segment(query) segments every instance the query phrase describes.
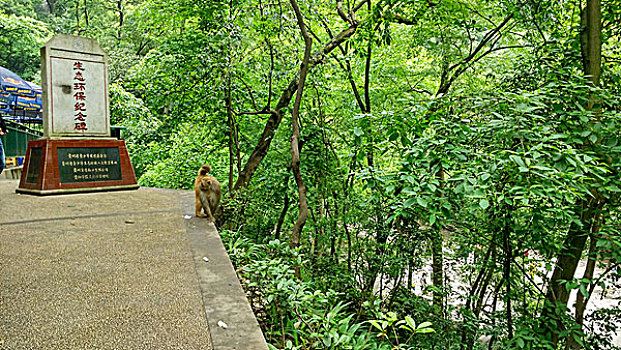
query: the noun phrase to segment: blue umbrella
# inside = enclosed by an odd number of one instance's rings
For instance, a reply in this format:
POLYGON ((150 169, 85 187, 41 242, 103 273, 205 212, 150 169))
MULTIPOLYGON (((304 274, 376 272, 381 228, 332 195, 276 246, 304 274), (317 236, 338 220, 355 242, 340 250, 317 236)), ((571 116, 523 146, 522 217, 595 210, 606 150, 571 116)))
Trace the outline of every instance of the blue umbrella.
POLYGON ((31 88, 35 92, 35 96, 33 97, 26 96, 5 92, 0 91, 0 111, 6 112, 23 110, 26 111, 31 111, 40 112, 42 108, 42 98, 41 87, 35 84, 30 82, 26 82, 31 88))
POLYGON ((14 98, 10 93, 8 93, 0 91, 0 112, 6 112, 10 111, 10 104, 13 102, 14 98))
POLYGON ((33 110, 38 110, 42 109, 41 100, 36 98, 37 97, 30 97, 16 95, 15 104, 16 109, 33 110))
MULTIPOLYGON (((34 101, 30 99, 21 102, 24 102, 29 104, 28 109, 40 111, 42 108, 42 87, 34 83, 27 81, 27 82, 35 92, 35 99, 34 101)), ((17 99, 19 103, 20 96, 19 98, 19 95, 17 99)))
POLYGON ((0 91, 0 103, 8 104, 13 101, 14 97, 9 93, 4 92, 0 91))
POLYGON ((23 96, 32 97, 36 97, 36 92, 26 81, 21 78, 16 74, 5 68, 0 66, 0 91, 23 96))
POLYGON ((38 96, 41 96, 42 94, 42 90, 41 86, 38 85, 29 81, 25 82, 35 91, 38 96))

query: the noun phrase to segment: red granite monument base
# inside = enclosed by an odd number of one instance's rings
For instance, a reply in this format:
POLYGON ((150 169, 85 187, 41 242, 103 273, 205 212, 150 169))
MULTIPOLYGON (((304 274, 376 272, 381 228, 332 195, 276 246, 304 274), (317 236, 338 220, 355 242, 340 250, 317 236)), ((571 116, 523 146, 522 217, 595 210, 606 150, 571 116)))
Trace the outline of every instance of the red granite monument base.
POLYGON ((15 192, 40 195, 101 191, 138 189, 135 174, 124 141, 113 139, 82 139, 78 140, 58 139, 42 139, 29 142, 20 182, 15 192))

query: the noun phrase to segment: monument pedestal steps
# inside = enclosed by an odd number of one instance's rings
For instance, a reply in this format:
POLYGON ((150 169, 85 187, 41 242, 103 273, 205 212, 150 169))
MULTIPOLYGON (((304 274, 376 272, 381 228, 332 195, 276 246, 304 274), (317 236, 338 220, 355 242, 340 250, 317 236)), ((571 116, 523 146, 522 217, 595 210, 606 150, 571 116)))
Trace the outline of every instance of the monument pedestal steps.
POLYGON ((64 139, 58 140, 48 139, 30 141, 19 186, 16 192, 43 195, 82 192, 135 189, 139 187, 129 157, 124 141, 113 139, 94 139, 74 140, 64 139))

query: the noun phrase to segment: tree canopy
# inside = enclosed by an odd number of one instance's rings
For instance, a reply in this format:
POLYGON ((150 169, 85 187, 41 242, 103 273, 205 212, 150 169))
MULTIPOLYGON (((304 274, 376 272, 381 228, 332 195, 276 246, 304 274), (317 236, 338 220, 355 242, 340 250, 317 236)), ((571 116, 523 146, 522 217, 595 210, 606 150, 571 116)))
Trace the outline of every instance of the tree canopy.
POLYGON ((198 167, 208 162, 225 189, 217 224, 265 334, 274 349, 620 349, 621 312, 618 303, 606 308, 595 299, 619 297, 621 245, 619 217, 621 146, 621 0, 544 1, 398 0, 320 1, 202 0, 0 0, 0 64, 35 82, 39 66, 38 47, 57 32, 96 38, 109 55, 112 122, 126 127, 126 139, 140 185, 190 190, 198 167))

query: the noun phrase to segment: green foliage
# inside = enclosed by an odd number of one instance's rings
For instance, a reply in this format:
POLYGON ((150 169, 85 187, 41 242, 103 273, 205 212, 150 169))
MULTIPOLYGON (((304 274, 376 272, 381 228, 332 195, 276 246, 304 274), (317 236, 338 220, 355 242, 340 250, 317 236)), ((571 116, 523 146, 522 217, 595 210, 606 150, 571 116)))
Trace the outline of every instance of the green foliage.
POLYGON ((51 37, 51 33, 46 23, 37 20, 29 17, 19 16, 24 11, 17 9, 15 14, 6 14, 4 10, 0 10, 0 66, 3 66, 19 75, 24 79, 38 81, 40 80, 38 76, 40 63, 39 52, 39 48, 51 37))
MULTIPOLYGON (((316 284, 307 280, 299 281, 294 278, 295 266, 303 263, 304 256, 290 249, 286 243, 275 240, 262 244, 254 244, 235 233, 225 230, 221 233, 240 275, 245 288, 250 292, 250 300, 261 325, 274 349, 384 349, 409 349, 408 342, 412 337, 434 332, 429 321, 416 325, 410 315, 399 321, 395 313, 379 314, 380 319, 375 320, 361 321, 353 311, 350 304, 342 301, 343 294, 330 289, 324 292, 316 288, 316 284), (394 340, 399 344, 397 329, 404 330, 402 345, 395 346, 383 341, 389 338, 394 340), (391 334, 386 333, 390 327, 391 334)), ((366 304, 365 308, 376 308, 379 302, 366 304)))
MULTIPOLYGON (((222 180, 226 178, 224 170, 218 166, 217 160, 223 156, 220 145, 206 142, 210 137, 211 129, 187 123, 180 126, 170 138, 158 142, 154 141, 146 145, 134 144, 131 149, 135 150, 132 160, 139 165, 144 164, 144 171, 139 179, 139 184, 143 186, 188 189, 193 189, 193 184, 198 170, 202 164, 212 164, 212 174, 222 180)), ((223 188, 227 183, 223 181, 223 188)))
POLYGON ((109 55, 111 121, 122 128, 140 185, 191 190, 197 167, 208 162, 225 189, 241 174, 263 132, 271 144, 248 185, 223 197, 222 236, 273 349, 553 349, 548 324, 557 324, 562 348, 570 339, 587 347, 608 348, 619 314, 607 309, 587 314, 582 328, 565 305, 545 303, 549 276, 572 228, 594 228, 590 235, 596 249, 588 257, 599 262, 596 277, 577 275, 562 282, 568 291, 591 296, 618 286, 621 243, 618 227, 621 153, 621 91, 619 1, 603 1, 602 83, 595 88, 584 76, 580 46, 580 4, 575 2, 453 1, 420 2, 384 0, 368 2, 298 1, 313 42, 313 60, 304 91, 301 110, 301 168, 310 207, 299 250, 291 250, 285 242, 299 213, 297 187, 290 170, 290 104, 278 104, 292 96, 304 46, 288 2, 167 0, 9 2, 0 0, 0 63, 31 80, 38 72, 37 48, 53 33, 80 34, 98 39, 109 55), (582 203, 600 202, 594 222, 584 224, 582 203), (329 46, 349 27, 357 31, 328 53, 329 46), (276 108, 284 113, 279 128, 267 122, 276 108), (549 318, 541 318, 545 306, 554 310, 549 318), (431 279, 441 271, 442 281, 431 279))

